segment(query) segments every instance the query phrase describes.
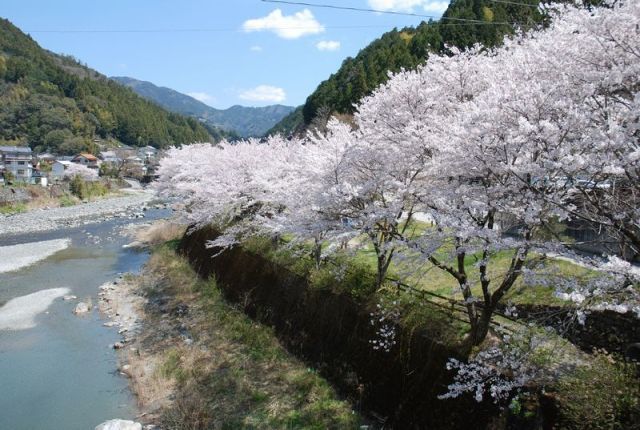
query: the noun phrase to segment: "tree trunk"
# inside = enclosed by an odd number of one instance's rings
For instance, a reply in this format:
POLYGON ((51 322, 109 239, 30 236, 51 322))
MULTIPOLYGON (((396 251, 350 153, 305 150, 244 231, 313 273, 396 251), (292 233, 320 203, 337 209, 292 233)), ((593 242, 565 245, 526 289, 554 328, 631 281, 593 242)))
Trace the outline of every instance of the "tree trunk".
POLYGON ((484 307, 480 313, 475 319, 471 326, 471 331, 469 335, 469 341, 473 347, 481 344, 485 339, 488 334, 492 317, 494 310, 492 307, 484 307))
POLYGON ((322 243, 318 238, 314 238, 314 247, 312 252, 315 263, 316 270, 320 268, 322 252, 322 243))

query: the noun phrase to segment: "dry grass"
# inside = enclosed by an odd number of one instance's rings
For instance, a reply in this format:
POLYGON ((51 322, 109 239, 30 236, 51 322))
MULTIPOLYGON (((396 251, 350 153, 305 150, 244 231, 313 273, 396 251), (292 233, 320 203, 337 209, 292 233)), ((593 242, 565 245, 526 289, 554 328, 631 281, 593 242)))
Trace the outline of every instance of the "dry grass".
MULTIPOLYGON (((146 328, 139 340, 140 354, 130 356, 134 391, 138 394, 143 410, 158 407, 159 424, 166 429, 343 429, 357 428, 359 419, 348 403, 340 399, 330 385, 311 369, 284 350, 271 330, 253 321, 225 301, 213 281, 200 281, 186 261, 164 245, 154 252, 141 279, 149 301, 145 317, 146 328)), ((173 227, 164 225, 152 230, 161 232, 174 231, 173 227)))
POLYGON ((135 349, 135 351, 129 350, 127 354, 126 360, 130 367, 126 373, 131 379, 132 390, 136 394, 139 406, 143 409, 157 409, 167 406, 170 402, 170 397, 175 388, 175 381, 170 378, 166 378, 159 370, 162 364, 159 355, 142 353, 135 349))
POLYGON ((137 230, 134 235, 136 241, 150 246, 156 246, 172 240, 178 239, 183 236, 186 229, 185 226, 165 220, 160 220, 155 222, 150 226, 146 226, 137 230))

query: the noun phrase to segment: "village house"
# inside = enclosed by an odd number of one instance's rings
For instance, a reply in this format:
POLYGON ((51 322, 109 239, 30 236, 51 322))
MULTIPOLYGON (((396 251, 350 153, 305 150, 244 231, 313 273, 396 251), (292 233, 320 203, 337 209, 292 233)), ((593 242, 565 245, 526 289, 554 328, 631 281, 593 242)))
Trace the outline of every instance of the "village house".
POLYGON ((59 181, 63 179, 65 170, 71 162, 63 160, 57 160, 52 163, 51 167, 51 171, 49 173, 49 181, 54 182, 59 181))
POLYGON ((80 153, 74 157, 71 161, 75 163, 83 165, 89 168, 93 168, 97 169, 99 166, 99 162, 98 158, 91 154, 87 153, 80 153))
POLYGON ((118 156, 120 155, 116 153, 116 151, 111 150, 109 151, 104 151, 100 152, 99 157, 104 163, 108 163, 114 165, 118 165, 122 163, 123 161, 122 157, 118 156))
POLYGON ((27 147, 5 146, 0 146, 0 172, 2 172, 4 177, 4 172, 10 172, 12 175, 15 181, 31 183, 33 174, 32 157, 32 153, 31 149, 27 147))
POLYGON ((155 158, 156 158, 158 150, 155 148, 151 146, 148 145, 146 146, 138 149, 137 154, 137 156, 143 160, 146 163, 155 158))
POLYGON ((56 156, 52 154, 48 153, 44 153, 37 156, 37 160, 41 163, 52 164, 55 160, 56 162, 56 156))

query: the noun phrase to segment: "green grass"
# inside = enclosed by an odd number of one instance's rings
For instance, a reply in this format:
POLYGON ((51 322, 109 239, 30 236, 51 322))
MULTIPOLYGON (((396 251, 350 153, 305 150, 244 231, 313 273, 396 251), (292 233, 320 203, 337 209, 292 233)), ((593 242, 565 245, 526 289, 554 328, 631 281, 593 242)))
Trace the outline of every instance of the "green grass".
MULTIPOLYGON (((387 275, 392 278, 399 279, 411 286, 418 289, 461 300, 462 296, 457 281, 449 274, 422 258, 402 261, 396 257, 391 264, 387 275)), ((518 304, 534 304, 564 306, 570 304, 554 296, 554 287, 546 285, 526 285, 520 277, 503 300, 518 304)), ((594 273, 580 266, 564 260, 548 258, 545 263, 545 271, 550 271, 558 275, 570 278, 590 278, 594 273)), ((492 281, 490 288, 496 289, 509 267, 514 253, 506 250, 492 254, 489 261, 488 270, 489 277, 492 281)), ((364 244, 352 257, 359 265, 367 267, 375 274, 376 268, 376 254, 371 245, 366 242, 366 237, 358 238, 364 244)), ((472 291, 477 298, 482 296, 479 271, 476 265, 480 259, 480 255, 467 255, 465 259, 465 270, 472 285, 472 291)), ((407 230, 407 237, 415 237, 432 228, 430 224, 414 220, 407 230)), ((450 243, 441 247, 436 256, 441 262, 450 263, 450 257, 453 247, 450 243)), ((536 254, 531 254, 530 258, 537 258, 536 254)))
MULTIPOLYGON (((278 343, 271 329, 257 324, 223 300, 214 280, 193 282, 189 288, 201 295, 202 304, 207 316, 206 330, 222 343, 224 352, 215 349, 217 359, 223 361, 203 370, 169 356, 164 365, 171 375, 181 375, 175 368, 188 367, 191 382, 185 382, 187 393, 178 396, 179 401, 193 406, 181 408, 193 417, 224 417, 219 428, 258 428, 292 429, 357 428, 358 420, 349 407, 337 397, 329 385, 313 371, 291 357, 278 343)), ((583 353, 565 339, 546 333, 547 342, 530 355, 531 363, 548 370, 549 376, 561 368, 560 377, 550 376, 544 388, 560 407, 559 417, 563 428, 621 429, 634 427, 640 418, 640 392, 635 374, 638 368, 618 363, 611 357, 598 354, 593 356, 583 353)), ((416 301, 414 297, 396 290, 390 282, 379 291, 373 290, 374 262, 370 250, 361 250, 356 255, 338 254, 336 265, 327 264, 316 270, 309 259, 300 258, 308 249, 304 246, 275 248, 272 242, 263 238, 252 238, 249 249, 309 277, 310 288, 349 294, 360 301, 365 308, 372 309, 381 299, 394 300, 401 311, 401 325, 408 334, 421 329, 432 339, 454 347, 465 337, 469 325, 455 319, 442 308, 416 301)), ((169 266, 173 285, 191 283, 194 275, 190 268, 166 245, 163 265, 169 266)), ((521 303, 552 303, 556 299, 542 288, 538 289, 516 285, 512 293, 521 303)), ((422 276, 416 284, 423 288, 448 294, 455 284, 446 285, 448 278, 422 276)), ((564 276, 592 276, 587 270, 569 262, 556 260, 551 262, 564 276)), ((496 277, 509 264, 511 256, 505 251, 494 256, 491 262, 496 277)), ((471 269, 476 261, 471 255, 465 263, 471 269)), ((523 415, 531 412, 526 408, 522 408, 523 415)), ((173 428, 208 428, 174 426, 173 428)), ((439 273, 428 269, 426 274, 439 273)), ((543 331, 532 326, 531 331, 543 331)))
POLYGON ((11 215, 16 214, 23 213, 27 211, 27 206, 23 203, 15 203, 13 204, 12 204, 0 206, 0 214, 5 215, 11 215))
POLYGON ((360 420, 347 402, 339 398, 333 388, 314 371, 288 353, 279 343, 271 328, 259 324, 225 301, 214 280, 201 280, 182 257, 175 254, 173 243, 156 248, 146 269, 157 277, 154 288, 160 287, 176 302, 188 303, 200 310, 189 322, 196 343, 191 348, 180 345, 165 352, 160 374, 177 382, 176 401, 164 413, 162 420, 163 427, 175 429, 227 428, 232 429, 357 429, 360 420))
POLYGON ((74 197, 67 194, 65 194, 59 198, 59 203, 61 207, 66 207, 73 206, 79 203, 79 201, 75 198, 74 197))
POLYGON ((562 428, 575 429, 583 428, 596 429, 640 429, 640 385, 637 378, 638 366, 617 361, 612 357, 606 354, 596 353, 587 365, 577 367, 560 378, 559 382, 551 389, 551 393, 562 405, 562 428))

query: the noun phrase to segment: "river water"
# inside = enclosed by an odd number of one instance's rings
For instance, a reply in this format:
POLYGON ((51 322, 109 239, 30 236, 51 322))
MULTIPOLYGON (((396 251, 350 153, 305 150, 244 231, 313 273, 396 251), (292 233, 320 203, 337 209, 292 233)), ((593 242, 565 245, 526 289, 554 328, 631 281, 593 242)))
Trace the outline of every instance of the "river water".
MULTIPOLYGON (((118 329, 103 327, 105 320, 97 311, 98 287, 125 272, 138 272, 149 256, 145 253, 121 247, 131 240, 118 234, 121 227, 134 221, 121 219, 64 230, 11 237, 0 237, 0 246, 65 238, 71 239, 71 246, 38 263, 15 272, 0 273, 0 306, 12 299, 47 289, 68 288, 79 300, 65 301, 58 297, 46 311, 35 316, 35 327, 18 330, 0 329, 0 430, 38 430, 42 429, 81 430, 92 429, 103 421, 116 418, 131 419, 137 415, 135 401, 128 388, 128 381, 117 372, 117 357, 110 345, 119 340, 118 329), (72 312, 78 301, 89 299, 96 306, 88 316, 75 316, 72 312)), ((167 216, 166 210, 148 211, 146 221, 167 216)))

